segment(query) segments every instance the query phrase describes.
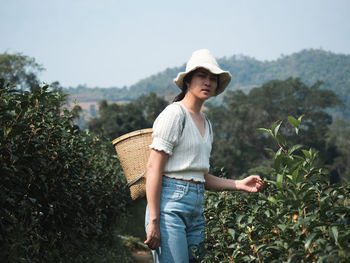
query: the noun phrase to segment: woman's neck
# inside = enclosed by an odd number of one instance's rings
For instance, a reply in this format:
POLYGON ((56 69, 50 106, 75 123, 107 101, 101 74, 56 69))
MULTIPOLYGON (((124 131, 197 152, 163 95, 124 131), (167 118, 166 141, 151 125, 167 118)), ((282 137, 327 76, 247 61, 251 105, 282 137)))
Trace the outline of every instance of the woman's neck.
POLYGON ((194 97, 191 93, 187 92, 185 96, 181 101, 182 104, 191 112, 197 114, 199 114, 201 110, 202 106, 204 102, 205 101, 199 100, 200 99, 194 97))

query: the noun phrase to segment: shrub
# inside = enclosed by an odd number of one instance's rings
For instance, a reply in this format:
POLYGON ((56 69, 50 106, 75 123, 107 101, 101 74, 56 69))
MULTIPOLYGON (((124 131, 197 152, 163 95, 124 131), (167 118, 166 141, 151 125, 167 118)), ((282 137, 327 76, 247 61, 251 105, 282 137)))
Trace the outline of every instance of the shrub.
MULTIPOLYGON (((350 256, 350 185, 330 185, 324 170, 313 166, 318 154, 311 149, 306 150, 300 145, 289 146, 285 140, 278 132, 281 122, 273 124, 272 129, 261 129, 270 134, 278 146, 278 150, 273 152, 274 165, 271 176, 272 180, 266 180, 266 187, 264 191, 256 194, 249 194, 237 192, 207 192, 205 214, 207 220, 206 239, 207 254, 203 262, 345 262, 350 256)), ((301 120, 289 117, 290 122, 298 133, 301 120)))
POLYGON ((88 262, 89 256, 84 257, 85 252, 90 255, 93 250, 112 249, 113 229, 126 213, 126 204, 129 198, 117 157, 108 153, 111 143, 101 138, 95 137, 73 125, 73 115, 67 110, 60 110, 64 96, 59 92, 51 90, 48 85, 31 93, 20 91, 0 80, 0 121, 2 129, 0 136, 0 218, 0 262, 61 262, 73 258, 88 262))

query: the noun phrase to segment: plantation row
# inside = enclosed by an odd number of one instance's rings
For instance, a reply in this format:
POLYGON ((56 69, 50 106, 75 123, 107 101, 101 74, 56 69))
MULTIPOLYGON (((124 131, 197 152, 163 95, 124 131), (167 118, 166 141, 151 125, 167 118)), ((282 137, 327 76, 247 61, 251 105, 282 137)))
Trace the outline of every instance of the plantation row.
POLYGON ((53 90, 48 86, 29 92, 18 90, 0 80, 0 119, 2 130, 0 137, 0 218, 0 262, 103 262, 119 262, 127 262, 127 256, 116 236, 115 229, 121 222, 126 213, 126 206, 129 200, 129 193, 126 187, 117 158, 109 153, 111 145, 109 141, 79 130, 73 123, 73 115, 68 111, 60 112, 64 97, 60 92, 53 90))
MULTIPOLYGON (((348 262, 350 255, 350 185, 329 185, 329 177, 324 170, 316 167, 317 153, 310 149, 306 149, 301 145, 288 145, 286 139, 279 134, 281 122, 273 124, 272 129, 261 129, 271 136, 276 144, 276 151, 272 153, 274 166, 270 171, 272 180, 266 180, 266 187, 264 191, 257 194, 248 194, 224 192, 220 193, 208 192, 206 198, 206 209, 205 214, 207 221, 206 237, 207 255, 204 262, 208 263, 217 262, 348 262)), ((302 118, 296 119, 289 116, 289 121, 298 134, 302 118)))

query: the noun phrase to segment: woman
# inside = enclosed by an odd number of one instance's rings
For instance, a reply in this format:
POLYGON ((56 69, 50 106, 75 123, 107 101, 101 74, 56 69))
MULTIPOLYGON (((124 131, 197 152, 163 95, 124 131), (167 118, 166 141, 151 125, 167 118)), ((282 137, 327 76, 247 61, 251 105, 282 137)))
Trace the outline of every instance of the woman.
POLYGON ((231 76, 229 72, 220 69, 215 59, 208 50, 202 49, 194 52, 187 64, 185 72, 180 72, 174 82, 182 91, 174 100, 157 118, 153 126, 153 141, 150 146, 151 152, 147 166, 146 195, 148 204, 146 211, 146 226, 147 238, 145 242, 152 250, 154 262, 175 263, 193 261, 192 249, 197 247, 202 252, 200 244, 204 239, 205 222, 203 215, 204 189, 215 190, 239 190, 249 192, 257 192, 264 186, 259 176, 250 176, 242 180, 223 179, 209 174, 209 160, 213 137, 210 123, 201 112, 203 104, 206 100, 223 92, 231 80, 231 76))

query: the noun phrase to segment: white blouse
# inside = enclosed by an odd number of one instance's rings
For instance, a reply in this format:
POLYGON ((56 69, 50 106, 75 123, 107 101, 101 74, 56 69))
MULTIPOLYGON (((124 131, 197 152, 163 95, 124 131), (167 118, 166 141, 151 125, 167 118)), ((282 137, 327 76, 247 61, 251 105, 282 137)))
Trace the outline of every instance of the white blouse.
POLYGON ((184 105, 180 102, 174 102, 165 108, 156 119, 153 125, 153 141, 150 148, 160 151, 163 151, 169 155, 169 158, 165 165, 164 174, 168 177, 178 179, 193 180, 199 182, 205 182, 204 174, 208 173, 210 165, 209 163, 209 159, 212 147, 212 143, 213 137, 209 121, 205 121, 205 133, 203 138, 200 133, 190 114, 184 105))

